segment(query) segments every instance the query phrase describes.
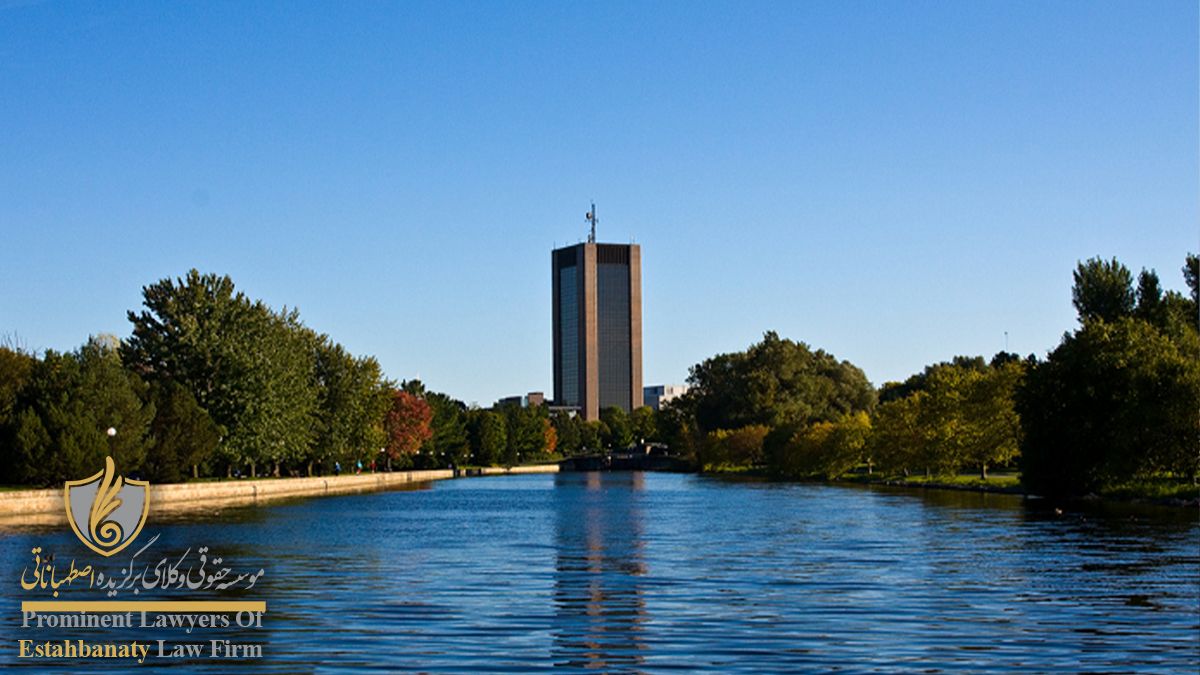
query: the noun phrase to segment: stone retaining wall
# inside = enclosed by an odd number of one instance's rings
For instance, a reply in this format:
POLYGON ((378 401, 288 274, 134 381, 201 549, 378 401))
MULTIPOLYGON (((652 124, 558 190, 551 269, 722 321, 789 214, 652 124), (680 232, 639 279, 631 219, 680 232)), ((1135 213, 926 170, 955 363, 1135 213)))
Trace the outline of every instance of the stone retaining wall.
MULTIPOLYGON (((192 510, 208 510, 256 503, 280 498, 314 496, 385 490, 402 484, 471 476, 537 473, 558 473, 558 465, 518 466, 510 469, 498 468, 382 472, 370 474, 297 478, 226 480, 214 482, 150 485, 150 514, 177 513, 192 510)), ((62 488, 0 492, 0 524, 66 524, 62 488)))

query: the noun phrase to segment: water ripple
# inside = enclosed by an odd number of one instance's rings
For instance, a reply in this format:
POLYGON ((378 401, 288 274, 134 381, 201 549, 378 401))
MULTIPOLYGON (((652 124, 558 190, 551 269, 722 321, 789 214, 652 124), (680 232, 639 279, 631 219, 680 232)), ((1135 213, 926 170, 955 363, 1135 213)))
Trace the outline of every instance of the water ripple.
MULTIPOLYGON (((1116 506, 1067 515, 1019 497, 721 480, 668 474, 560 474, 445 481, 423 489, 330 498, 231 511, 202 522, 159 524, 165 551, 206 544, 247 568, 266 567, 261 594, 270 608, 259 637, 266 658, 256 662, 201 658, 182 663, 188 672, 437 673, 898 673, 1193 673, 1200 659, 1200 580, 1195 547, 1200 528, 1194 514, 1140 512, 1135 522, 1116 506)), ((70 531, 0 535, 0 555, 19 570, 31 545, 71 547, 70 531)), ((9 592, 0 608, 5 668, 37 667, 10 647, 21 637, 18 597, 9 592)), ((103 665, 82 664, 72 672, 107 672, 103 665)))

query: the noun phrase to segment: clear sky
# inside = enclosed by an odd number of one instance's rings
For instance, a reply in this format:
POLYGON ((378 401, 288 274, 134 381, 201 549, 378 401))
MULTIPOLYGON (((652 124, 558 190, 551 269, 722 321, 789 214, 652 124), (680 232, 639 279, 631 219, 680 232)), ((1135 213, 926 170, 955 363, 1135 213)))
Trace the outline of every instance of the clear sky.
POLYGON ((745 349, 769 329, 857 364, 877 386, 958 354, 989 356, 1005 348, 1044 356, 1076 322, 1069 291, 1076 262, 1098 255, 1158 271, 1166 288, 1181 290, 1184 255, 1200 249, 1200 20, 1196 2, 579 2, 0 2, 0 331, 32 349, 72 350, 94 333, 131 334, 125 312, 140 308, 142 286, 195 269, 230 275, 240 290, 277 308, 297 306, 306 324, 358 354, 374 354, 392 379, 421 378, 429 387, 486 406, 501 396, 552 389, 550 250, 586 237, 589 202, 599 207, 599 240, 642 245, 645 383, 683 383, 689 366, 718 353, 745 349))

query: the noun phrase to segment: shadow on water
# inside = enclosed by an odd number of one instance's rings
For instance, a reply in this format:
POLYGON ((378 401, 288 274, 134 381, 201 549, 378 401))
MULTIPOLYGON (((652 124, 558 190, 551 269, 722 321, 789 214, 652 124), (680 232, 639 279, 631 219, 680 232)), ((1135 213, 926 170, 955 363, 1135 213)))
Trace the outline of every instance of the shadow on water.
POLYGON ((646 571, 644 556, 644 517, 642 499, 645 478, 643 473, 610 473, 591 472, 561 474, 556 477, 556 488, 565 496, 556 503, 555 526, 556 561, 552 594, 555 607, 553 656, 556 667, 614 672, 637 672, 644 659, 643 624, 648 620, 642 577, 646 571))

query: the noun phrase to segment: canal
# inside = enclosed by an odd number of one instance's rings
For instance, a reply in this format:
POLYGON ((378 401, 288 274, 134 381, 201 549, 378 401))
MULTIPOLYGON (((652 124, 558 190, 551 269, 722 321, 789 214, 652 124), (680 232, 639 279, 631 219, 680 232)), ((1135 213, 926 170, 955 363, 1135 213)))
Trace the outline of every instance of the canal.
POLYGON ((4 669, 55 672, 171 672, 652 673, 1194 673, 1200 660, 1200 521, 1194 509, 1087 503, 1060 504, 1008 495, 740 480, 660 473, 566 473, 448 480, 397 491, 312 499, 148 523, 132 549, 105 560, 85 549, 70 529, 19 530, 0 533, 6 581, 0 604, 0 662, 4 669), (212 590, 119 590, 113 595, 72 585, 59 590, 90 600, 265 600, 261 627, 68 629, 22 626, 21 600, 50 600, 48 589, 23 590, 18 578, 34 564, 32 550, 53 551, 60 570, 73 558, 117 576, 169 559, 184 571, 198 564, 201 547, 235 575, 265 572, 250 589, 245 581, 215 596, 212 590), (144 663, 89 659, 54 662, 18 656, 19 639, 47 642, 81 639, 87 642, 139 641, 153 646, 144 663), (204 655, 178 659, 157 655, 157 642, 209 644, 214 640, 261 646, 262 659, 204 655), (158 539, 130 566, 128 557, 157 534, 158 539))

